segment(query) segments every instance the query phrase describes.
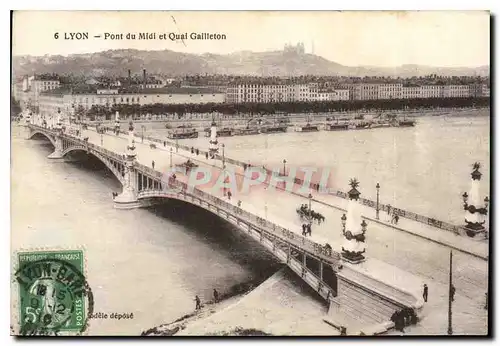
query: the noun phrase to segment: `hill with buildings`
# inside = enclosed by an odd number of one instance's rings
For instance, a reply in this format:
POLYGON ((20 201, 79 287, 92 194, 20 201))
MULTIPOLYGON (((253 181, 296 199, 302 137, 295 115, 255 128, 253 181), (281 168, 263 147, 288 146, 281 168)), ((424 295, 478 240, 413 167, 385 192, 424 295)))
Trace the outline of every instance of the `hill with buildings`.
POLYGON ((77 54, 66 56, 56 55, 34 56, 14 56, 12 62, 13 74, 16 79, 24 75, 48 73, 67 74, 91 76, 126 76, 127 70, 138 71, 146 68, 148 73, 172 76, 179 76, 201 74, 243 75, 264 76, 298 76, 302 75, 331 76, 396 76, 400 77, 423 76, 434 74, 443 76, 470 75, 489 76, 489 66, 483 66, 475 68, 448 68, 413 65, 406 65, 390 68, 363 66, 354 67, 342 65, 313 54, 304 53, 303 46, 287 46, 283 51, 257 52, 243 51, 225 55, 206 53, 201 55, 176 52, 171 50, 149 51, 131 49, 111 50, 93 53, 77 54))

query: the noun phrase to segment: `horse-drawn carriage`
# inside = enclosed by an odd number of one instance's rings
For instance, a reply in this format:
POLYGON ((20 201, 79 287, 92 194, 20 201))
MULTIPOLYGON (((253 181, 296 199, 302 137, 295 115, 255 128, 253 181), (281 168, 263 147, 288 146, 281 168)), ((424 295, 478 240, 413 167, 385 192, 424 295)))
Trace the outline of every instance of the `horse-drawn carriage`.
POLYGON ((175 165, 185 171, 185 174, 189 174, 190 170, 191 170, 194 168, 198 167, 198 165, 194 163, 189 159, 187 161, 181 164, 177 165, 175 165))
POLYGON ((308 208, 307 204, 302 204, 301 207, 296 209, 297 214, 298 214, 301 221, 306 220, 311 222, 313 221, 317 221, 319 225, 320 223, 325 221, 325 217, 321 214, 313 210, 308 208))

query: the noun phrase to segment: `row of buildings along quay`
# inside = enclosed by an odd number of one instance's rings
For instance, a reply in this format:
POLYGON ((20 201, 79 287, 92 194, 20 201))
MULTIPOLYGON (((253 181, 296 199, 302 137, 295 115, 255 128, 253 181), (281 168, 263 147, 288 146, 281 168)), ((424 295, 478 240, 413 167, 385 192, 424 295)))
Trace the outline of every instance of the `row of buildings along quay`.
POLYGON ((17 79, 13 86, 13 95, 23 109, 30 108, 41 115, 81 108, 88 110, 94 107, 108 108, 117 105, 136 105, 140 106, 157 104, 174 105, 233 104, 310 103, 327 103, 331 104, 340 103, 375 101, 392 101, 409 102, 413 100, 466 99, 490 98, 489 79, 480 77, 442 77, 434 75, 423 78, 390 78, 372 77, 359 78, 311 77, 275 78, 212 76, 195 78, 188 76, 176 78, 150 74, 144 69, 141 73, 133 75, 131 70, 125 77, 100 77, 78 78, 53 74, 42 74, 22 77, 17 79))

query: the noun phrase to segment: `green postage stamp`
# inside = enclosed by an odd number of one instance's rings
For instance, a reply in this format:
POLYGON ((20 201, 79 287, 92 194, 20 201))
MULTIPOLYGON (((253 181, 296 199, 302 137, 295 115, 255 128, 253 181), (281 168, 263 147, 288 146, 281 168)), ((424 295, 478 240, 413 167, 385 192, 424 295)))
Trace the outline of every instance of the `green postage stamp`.
POLYGON ((14 276, 19 288, 19 335, 77 335, 85 331, 88 321, 89 314, 93 309, 93 301, 92 294, 84 275, 84 250, 60 250, 58 251, 42 251, 18 252, 17 256, 18 266, 14 276))

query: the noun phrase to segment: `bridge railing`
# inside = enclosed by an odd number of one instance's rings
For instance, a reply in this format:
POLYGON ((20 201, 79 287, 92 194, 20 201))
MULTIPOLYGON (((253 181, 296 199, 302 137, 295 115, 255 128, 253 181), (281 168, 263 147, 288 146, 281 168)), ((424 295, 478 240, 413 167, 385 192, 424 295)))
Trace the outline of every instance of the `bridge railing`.
MULTIPOLYGON (((424 216, 404 209, 393 207, 388 204, 379 203, 379 210, 384 211, 389 210, 401 217, 402 217, 429 225, 436 228, 453 232, 456 234, 464 234, 465 230, 464 227, 459 226, 443 221, 437 219, 424 216)), ((224 157, 225 162, 242 167, 245 169, 250 165, 238 160, 232 159, 228 157, 224 157)), ((375 209, 377 207, 377 203, 371 199, 361 198, 359 200, 361 204, 375 209)), ((177 147, 183 150, 189 151, 196 148, 178 144, 171 141, 165 141, 168 145, 177 147)), ((339 190, 328 192, 331 194, 344 199, 348 199, 348 194, 339 190)), ((279 172, 270 170, 270 169, 263 167, 263 169, 268 175, 275 176, 279 176, 279 172)), ((321 187, 319 183, 310 183, 310 188, 314 190, 319 191, 321 187)), ((297 185, 304 185, 304 180, 300 178, 295 178, 294 181, 297 185)), ((154 142, 162 143, 162 141, 149 136, 144 138, 154 142)), ((222 156, 216 153, 215 158, 222 161, 222 156)), ((202 154, 206 154, 207 151, 197 149, 202 154)))
MULTIPOLYGON (((259 227, 264 229, 274 236, 284 241, 289 242, 299 248, 305 248, 311 253, 326 260, 331 263, 336 263, 341 260, 340 254, 327 247, 312 241, 272 222, 246 211, 239 207, 220 199, 197 188, 193 187, 189 189, 187 184, 179 181, 170 181, 169 184, 178 188, 181 193, 185 194, 189 193, 224 209, 238 216, 259 227)), ((156 173, 150 168, 136 163, 137 168, 151 175, 156 173)), ((142 191, 140 195, 145 196, 154 196, 158 194, 158 190, 142 191)), ((161 173, 156 172, 158 177, 161 178, 161 173)))
MULTIPOLYGON (((388 211, 396 215, 428 225, 437 228, 452 232, 456 234, 465 234, 465 228, 438 219, 427 217, 404 209, 393 207, 388 204, 378 203, 379 210, 387 212, 388 211)), ((124 156, 115 153, 93 144, 84 141, 72 136, 66 134, 67 137, 73 140, 110 156, 117 160, 123 160, 124 156)), ((377 204, 375 201, 360 197, 359 200, 361 204, 372 208, 376 208, 377 204)), ((246 168, 248 165, 247 163, 226 157, 223 159, 228 163, 246 168)), ((165 140, 170 146, 176 146, 183 150, 190 151, 192 147, 181 145, 173 141, 165 140)), ((329 193, 344 199, 348 199, 348 194, 342 191, 337 190, 329 193)), ((28 126, 56 134, 55 133, 57 132, 38 125, 31 124, 28 126)), ((150 141, 158 143, 163 143, 162 140, 148 136, 144 136, 144 138, 150 141)), ((272 175, 279 175, 279 173, 263 167, 266 173, 272 175)), ((320 188, 319 184, 311 183, 311 188, 317 190, 320 188)), ((295 178, 295 183, 301 185, 305 182, 299 178, 295 178)), ((222 160, 222 155, 216 155, 216 159, 222 160)), ((201 150, 198 151, 202 154, 206 154, 208 152, 201 150)), ((119 133, 128 134, 124 130, 119 133)), ((152 173, 150 175, 155 176, 157 175, 152 173)), ((136 137, 142 137, 137 135, 136 135, 136 137)))

